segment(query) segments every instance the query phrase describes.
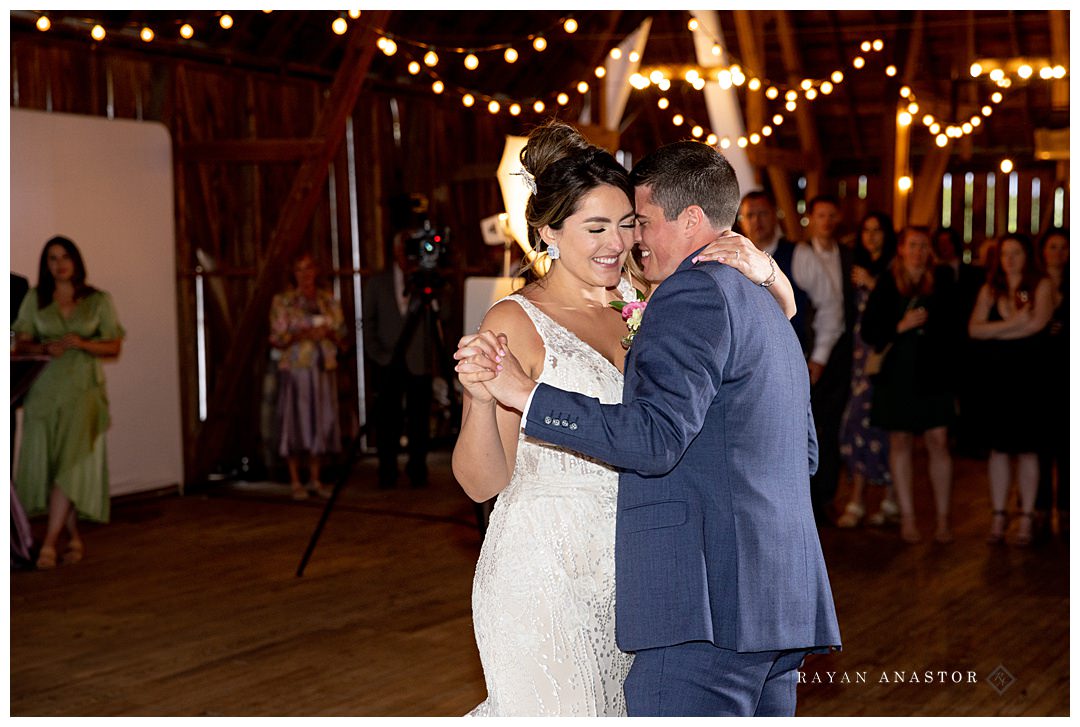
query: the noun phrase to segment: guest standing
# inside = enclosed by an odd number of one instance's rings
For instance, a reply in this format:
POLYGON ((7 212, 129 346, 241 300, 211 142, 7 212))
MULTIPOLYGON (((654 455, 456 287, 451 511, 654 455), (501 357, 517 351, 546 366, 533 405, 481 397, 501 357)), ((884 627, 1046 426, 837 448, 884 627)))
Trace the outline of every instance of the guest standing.
MULTIPOLYGON (((1043 235, 1039 248, 1041 267, 1052 283, 1054 308, 1050 324, 1046 330, 1046 377, 1052 386, 1068 391, 1070 377, 1069 372, 1069 275, 1068 271, 1069 241, 1068 229, 1053 228, 1043 235)), ((1069 528, 1069 408, 1066 400, 1046 408, 1048 434, 1039 451, 1039 484, 1035 507, 1039 527, 1046 535, 1052 531, 1051 515, 1056 501, 1059 532, 1067 536, 1069 528), (1055 466, 1057 493, 1054 498, 1054 482, 1055 466)))
POLYGON ((916 523, 913 494, 913 451, 915 436, 923 434, 929 458, 929 478, 933 489, 937 515, 935 541, 946 544, 952 540, 949 521, 952 483, 952 460, 948 445, 948 427, 955 409, 950 377, 944 372, 952 351, 951 341, 955 336, 955 322, 951 314, 949 285, 945 279, 934 275, 929 233, 925 228, 907 227, 900 235, 897 255, 870 295, 863 314, 861 334, 864 341, 885 357, 874 386, 870 423, 889 432, 890 468, 901 516, 901 538, 908 543, 917 543, 922 539, 916 523))
POLYGON ((300 501, 308 497, 300 476, 301 459, 306 455, 310 472, 310 488, 319 496, 328 497, 330 492, 320 480, 320 457, 340 451, 340 429, 337 387, 337 353, 345 334, 342 308, 331 292, 317 287, 318 270, 312 255, 304 253, 298 258, 293 267, 294 287, 274 297, 270 315, 270 343, 283 351, 278 366, 278 452, 287 460, 293 497, 300 501))
POLYGON ((125 332, 119 321, 110 295, 87 284, 86 268, 77 246, 69 239, 58 236, 47 241, 39 261, 38 285, 25 296, 13 327, 18 352, 53 357, 30 388, 24 403, 23 434, 15 480, 18 495, 29 515, 48 512, 46 535, 35 564, 40 570, 57 566, 59 537, 66 528, 69 539, 61 560, 68 565, 81 561, 86 548, 77 527, 77 517, 108 523, 110 506, 105 435, 110 422, 104 375, 100 358, 119 356, 125 332))
POLYGON ((1008 234, 1001 239, 997 255, 986 284, 981 289, 969 322, 970 336, 988 342, 984 366, 988 394, 992 396, 986 411, 986 424, 990 454, 988 463, 992 517, 988 543, 999 543, 1004 540, 1008 515, 1006 509, 1011 477, 1011 460, 1015 457, 1021 508, 1015 544, 1025 546, 1031 544, 1039 473, 1037 452, 1045 437, 1047 403, 1052 390, 1046 386, 1044 330, 1050 322, 1054 311, 1053 284, 1038 269, 1031 239, 1021 234, 1008 234))
POLYGON ((848 471, 851 483, 850 499, 836 525, 842 528, 856 527, 865 515, 864 491, 867 484, 887 487, 878 515, 872 516, 874 524, 883 524, 898 517, 899 511, 893 498, 889 465, 888 433, 872 425, 870 421, 873 390, 872 380, 866 366, 871 348, 861 337, 862 319, 868 298, 880 275, 886 271, 896 252, 896 236, 891 219, 882 212, 871 212, 862 221, 857 245, 854 252, 851 278, 857 310, 853 330, 853 352, 850 394, 841 424, 840 437, 840 452, 848 471))

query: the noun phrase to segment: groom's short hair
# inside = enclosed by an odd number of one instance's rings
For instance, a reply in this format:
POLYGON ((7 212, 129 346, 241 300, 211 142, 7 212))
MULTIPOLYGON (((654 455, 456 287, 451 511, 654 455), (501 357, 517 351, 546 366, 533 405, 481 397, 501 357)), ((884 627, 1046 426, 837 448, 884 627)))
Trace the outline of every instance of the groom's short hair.
POLYGON ((631 180, 635 186, 649 186, 654 203, 663 209, 666 221, 674 220, 683 210, 692 205, 700 206, 715 229, 729 229, 734 225, 740 202, 739 186, 734 169, 725 157, 711 146, 695 141, 682 141, 663 146, 643 158, 631 171, 631 180))

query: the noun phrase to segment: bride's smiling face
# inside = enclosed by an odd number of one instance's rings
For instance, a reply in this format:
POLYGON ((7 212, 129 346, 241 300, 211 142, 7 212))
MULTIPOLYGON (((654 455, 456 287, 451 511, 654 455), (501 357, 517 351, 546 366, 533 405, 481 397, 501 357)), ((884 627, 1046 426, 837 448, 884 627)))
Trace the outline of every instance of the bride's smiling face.
POLYGON ((560 256, 555 265, 563 267, 569 273, 589 285, 600 287, 612 287, 618 284, 626 257, 632 245, 635 222, 633 206, 624 192, 614 186, 604 185, 592 190, 583 196, 575 213, 566 218, 558 230, 549 226, 541 227, 540 234, 549 245, 553 243, 559 247, 560 256))

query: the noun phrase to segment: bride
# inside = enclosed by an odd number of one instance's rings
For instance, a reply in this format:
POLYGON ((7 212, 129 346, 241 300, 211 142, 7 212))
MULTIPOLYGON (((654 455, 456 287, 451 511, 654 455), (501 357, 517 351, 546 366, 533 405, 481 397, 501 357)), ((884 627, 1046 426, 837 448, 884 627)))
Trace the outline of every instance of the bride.
MULTIPOLYGON (((626 716, 622 686, 634 658, 616 648, 614 560, 617 471, 597 461, 523 436, 520 412, 499 406, 482 384, 490 375, 467 359, 477 354, 468 335, 459 342, 457 372, 466 392, 461 431, 453 453, 453 472, 467 494, 479 503, 498 495, 477 565, 472 598, 474 629, 489 696, 469 716, 626 716)), ((622 401, 625 323, 609 304, 638 298, 627 269, 635 269, 629 254, 635 232, 634 192, 627 173, 606 150, 590 145, 574 128, 556 121, 534 129, 521 156, 523 174, 533 193, 526 210, 531 245, 545 249, 552 262, 549 274, 492 306, 480 329, 505 333, 525 371, 536 380, 613 403, 622 401)), ((766 257, 743 237, 731 235, 714 242, 698 259, 726 261, 755 281, 765 280, 774 269, 766 257)), ((795 311, 789 282, 780 274, 770 290, 789 316, 795 311)))

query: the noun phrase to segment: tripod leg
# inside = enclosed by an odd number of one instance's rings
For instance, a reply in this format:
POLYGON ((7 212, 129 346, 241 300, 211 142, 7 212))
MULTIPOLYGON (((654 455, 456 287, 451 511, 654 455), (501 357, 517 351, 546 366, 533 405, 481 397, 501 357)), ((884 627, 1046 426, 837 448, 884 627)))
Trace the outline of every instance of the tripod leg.
POLYGON ((322 531, 337 500, 339 493, 345 484, 359 455, 362 438, 362 434, 358 433, 350 447, 348 456, 340 474, 335 483, 331 494, 324 507, 319 521, 312 535, 298 567, 295 577, 302 577, 312 554, 321 536, 322 531))

